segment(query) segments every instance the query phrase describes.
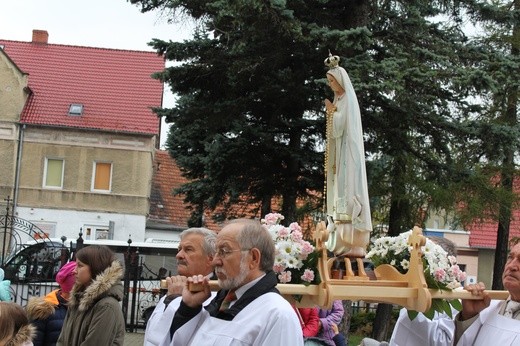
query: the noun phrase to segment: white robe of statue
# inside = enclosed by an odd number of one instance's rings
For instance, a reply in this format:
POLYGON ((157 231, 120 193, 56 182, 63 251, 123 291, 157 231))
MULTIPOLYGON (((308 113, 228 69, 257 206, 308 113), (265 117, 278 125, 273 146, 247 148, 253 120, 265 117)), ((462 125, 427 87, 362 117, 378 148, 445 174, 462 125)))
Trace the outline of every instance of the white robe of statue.
POLYGON ((342 96, 335 95, 333 103, 337 109, 332 116, 332 131, 328 134, 329 150, 327 164, 327 189, 326 202, 328 221, 329 239, 327 243, 328 249, 339 255, 355 249, 359 256, 363 257, 368 244, 372 225, 366 174, 364 142, 359 104, 354 90, 347 73, 343 67, 337 66, 330 69, 327 73, 333 76, 346 92, 342 96), (330 223, 332 217, 334 224, 330 223))

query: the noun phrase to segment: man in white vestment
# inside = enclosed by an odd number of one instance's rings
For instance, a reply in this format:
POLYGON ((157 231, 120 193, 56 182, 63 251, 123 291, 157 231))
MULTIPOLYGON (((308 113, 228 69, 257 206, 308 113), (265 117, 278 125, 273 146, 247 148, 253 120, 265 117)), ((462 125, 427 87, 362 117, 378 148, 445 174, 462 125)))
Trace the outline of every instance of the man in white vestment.
POLYGON ((329 68, 326 75, 330 87, 334 93, 334 101, 325 100, 328 127, 327 132, 326 179, 326 209, 328 221, 329 239, 327 247, 337 255, 344 254, 350 257, 364 257, 372 229, 372 225, 365 164, 365 155, 363 134, 360 110, 356 94, 345 68, 339 66, 340 57, 336 56, 331 56, 324 61, 329 68))
POLYGON ((211 294, 208 279, 201 275, 190 277, 182 294, 182 301, 174 317, 169 336, 162 345, 175 345, 179 346, 194 345, 232 346, 261 345, 269 346, 273 345, 296 346, 303 346, 303 334, 298 318, 289 302, 281 296, 276 288, 277 282, 276 274, 272 271, 275 253, 275 245, 268 231, 256 220, 241 219, 231 221, 217 234, 216 251, 213 263, 221 290, 209 305, 203 308, 203 303, 211 294), (193 285, 201 286, 199 291, 195 291, 193 285))
POLYGON ((484 346, 494 345, 498 346, 513 345, 520 345, 520 243, 516 243, 511 249, 506 263, 502 277, 502 281, 505 288, 509 291, 510 295, 506 301, 491 300, 488 294, 484 292, 485 287, 483 283, 479 283, 474 285, 469 285, 465 288, 475 295, 479 295, 483 296, 483 300, 462 300, 462 304, 463 308, 455 319, 456 330, 455 331, 455 345, 464 346, 468 346, 472 345, 479 346, 484 346))
MULTIPOLYGON (((144 339, 144 346, 155 346, 160 344, 170 332, 170 328, 174 315, 180 304, 182 291, 185 285, 187 277, 200 274, 207 276, 212 274, 213 270, 212 262, 215 252, 215 247, 216 233, 206 228, 190 228, 183 231, 180 235, 180 241, 176 257, 177 261, 177 271, 179 275, 166 278, 168 290, 165 296, 161 298, 147 323, 144 339)), ((212 300, 208 299, 206 305, 212 300)))

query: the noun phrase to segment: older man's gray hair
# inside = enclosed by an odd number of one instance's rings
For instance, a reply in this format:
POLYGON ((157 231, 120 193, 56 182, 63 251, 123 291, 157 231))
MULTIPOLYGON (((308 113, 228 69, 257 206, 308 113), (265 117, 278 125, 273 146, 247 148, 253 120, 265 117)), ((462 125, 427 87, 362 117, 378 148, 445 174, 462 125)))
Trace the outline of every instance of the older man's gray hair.
POLYGON ((179 236, 182 242, 183 237, 188 235, 195 234, 203 236, 204 240, 203 245, 203 250, 205 254, 210 256, 214 256, 216 251, 215 247, 216 239, 216 233, 206 228, 199 228, 193 227, 195 228, 189 228, 181 232, 179 236))

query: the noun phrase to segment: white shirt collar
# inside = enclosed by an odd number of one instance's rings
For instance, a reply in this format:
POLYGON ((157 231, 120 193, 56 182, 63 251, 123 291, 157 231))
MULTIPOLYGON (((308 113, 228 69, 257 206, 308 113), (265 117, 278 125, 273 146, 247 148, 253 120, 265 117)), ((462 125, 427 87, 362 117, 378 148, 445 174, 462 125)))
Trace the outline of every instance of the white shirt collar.
POLYGON ((262 278, 266 275, 265 272, 264 274, 253 280, 242 286, 235 291, 235 293, 238 301, 241 297, 247 290, 253 286, 262 278))

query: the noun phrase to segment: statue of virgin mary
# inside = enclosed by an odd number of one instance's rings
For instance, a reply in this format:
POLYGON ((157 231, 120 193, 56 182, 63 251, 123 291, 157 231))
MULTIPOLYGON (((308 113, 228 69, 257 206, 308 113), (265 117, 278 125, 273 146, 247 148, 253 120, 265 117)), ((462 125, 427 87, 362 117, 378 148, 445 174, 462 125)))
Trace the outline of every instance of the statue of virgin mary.
POLYGON ((328 223, 327 227, 329 235, 326 247, 337 255, 345 255, 351 257, 364 257, 369 242, 372 225, 367 183, 363 134, 359 104, 351 82, 345 69, 339 65, 339 56, 330 56, 324 62, 329 69, 326 74, 329 84, 334 94, 333 102, 326 98, 325 102, 327 117, 326 180, 326 211, 328 223))

